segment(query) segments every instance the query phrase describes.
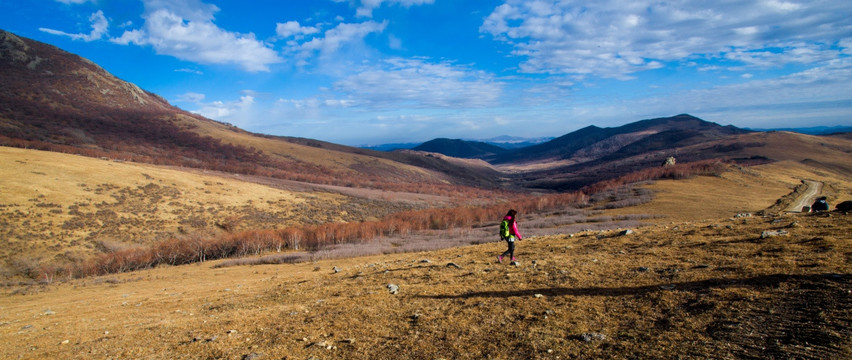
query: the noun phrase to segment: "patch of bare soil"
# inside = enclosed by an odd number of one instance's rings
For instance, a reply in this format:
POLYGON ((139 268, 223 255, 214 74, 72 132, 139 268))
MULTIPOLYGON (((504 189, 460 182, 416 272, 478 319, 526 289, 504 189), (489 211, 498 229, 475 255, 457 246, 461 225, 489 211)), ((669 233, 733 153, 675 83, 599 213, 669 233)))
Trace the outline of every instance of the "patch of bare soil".
POLYGON ((852 359, 852 216, 832 214, 734 218, 643 227, 629 234, 616 231, 589 231, 576 234, 534 237, 518 242, 518 264, 496 263, 495 256, 504 250, 504 243, 498 242, 437 251, 321 261, 315 263, 214 268, 215 262, 76 281, 47 288, 20 289, 0 297, 0 358, 103 358, 356 359, 484 359, 648 358, 719 359, 759 358, 852 359))

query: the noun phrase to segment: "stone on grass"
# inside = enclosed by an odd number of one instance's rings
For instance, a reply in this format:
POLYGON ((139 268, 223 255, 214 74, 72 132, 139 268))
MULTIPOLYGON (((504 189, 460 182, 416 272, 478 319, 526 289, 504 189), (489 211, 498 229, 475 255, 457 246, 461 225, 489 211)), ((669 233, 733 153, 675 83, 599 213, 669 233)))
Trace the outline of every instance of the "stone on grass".
POLYGON ((634 231, 630 229, 627 229, 622 231, 618 234, 621 236, 625 236, 629 235, 634 234, 634 231))
POLYGON ((263 355, 259 353, 253 353, 249 354, 243 355, 242 360, 256 360, 261 359, 263 355))
POLYGON ((387 285, 388 291, 392 294, 397 294, 399 291, 399 286, 395 284, 389 284, 387 285))
POLYGON ((785 236, 789 234, 786 230, 771 231, 767 230, 767 231, 762 232, 761 237, 763 239, 771 237, 781 236, 785 236))
POLYGON ((459 269, 461 268, 461 266, 455 263, 451 262, 447 264, 446 267, 451 267, 459 269))
POLYGON ((332 269, 334 273, 338 273, 342 270, 337 267, 335 266, 334 265, 333 269, 332 269))
POLYGON ((607 339, 606 335, 599 333, 593 332, 589 332, 591 333, 584 333, 579 336, 579 339, 585 342, 599 341, 603 341, 607 339))

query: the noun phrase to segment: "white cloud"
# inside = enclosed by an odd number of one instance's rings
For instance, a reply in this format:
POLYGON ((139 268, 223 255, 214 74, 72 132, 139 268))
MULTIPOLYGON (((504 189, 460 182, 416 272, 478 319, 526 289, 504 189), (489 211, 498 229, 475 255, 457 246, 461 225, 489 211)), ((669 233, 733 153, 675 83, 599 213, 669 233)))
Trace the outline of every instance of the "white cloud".
POLYGON ((192 112, 214 120, 229 123, 242 128, 250 127, 253 122, 258 120, 255 108, 255 97, 250 95, 242 95, 239 100, 227 102, 219 101, 203 102, 205 95, 196 93, 187 93, 181 97, 191 102, 195 102, 198 108, 192 112))
POLYGON ((627 3, 617 0, 604 0, 592 2, 575 0, 506 0, 485 19, 480 30, 514 47, 513 54, 524 59, 520 65, 520 71, 531 73, 572 74, 580 77, 591 74, 604 77, 629 78, 632 73, 661 67, 668 62, 686 62, 697 57, 727 60, 754 67, 772 67, 792 63, 808 64, 834 58, 849 48, 834 49, 836 39, 849 39, 852 24, 848 20, 852 15, 852 7, 830 0, 813 1, 804 3, 774 0, 721 3, 696 0, 687 0, 674 3, 640 0, 627 3))
POLYGON ((361 106, 379 108, 398 107, 421 108, 451 108, 456 109, 477 108, 495 105, 502 92, 502 84, 493 80, 489 74, 448 63, 431 63, 414 59, 392 59, 386 61, 382 68, 365 70, 338 81, 334 84, 335 89, 346 94, 361 106))
MULTIPOLYGON (((69 37, 75 40, 82 40, 88 42, 98 40, 104 37, 108 31, 109 23, 102 11, 98 10, 89 17, 91 24, 92 31, 88 34, 75 34, 47 28, 39 28, 39 30, 50 34, 69 37)), ((74 3, 80 3, 79 1, 74 3)))
POLYGON ((383 31, 387 25, 387 22, 380 23, 372 21, 361 23, 342 23, 333 28, 326 31, 322 37, 316 37, 302 43, 289 43, 290 47, 289 52, 293 52, 302 60, 306 59, 316 54, 322 57, 333 55, 341 48, 348 45, 362 43, 365 37, 372 33, 379 33, 383 31))
POLYGON ((177 72, 181 72, 194 74, 199 75, 203 75, 203 72, 198 70, 185 68, 179 68, 181 69, 176 69, 173 71, 177 72))
POLYGON ((285 23, 277 23, 276 28, 276 33, 280 36, 285 38, 293 36, 298 36, 314 34, 319 32, 319 28, 308 26, 302 26, 296 21, 289 21, 285 23))
POLYGON ((848 118, 848 107, 852 102, 852 60, 847 58, 830 61, 823 65, 781 77, 766 79, 752 79, 747 76, 743 77, 746 81, 741 83, 680 92, 661 97, 653 97, 626 102, 625 108, 641 109, 648 113, 663 114, 681 112, 688 112, 711 121, 723 123, 747 124, 753 127, 775 127, 791 125, 801 126, 809 121, 816 121, 820 123, 839 123, 848 118), (674 103, 678 108, 673 108, 674 103))
POLYGON ((205 94, 192 92, 189 92, 182 95, 178 98, 178 101, 182 102, 186 102, 198 104, 202 103, 206 97, 205 94))
POLYGON ((212 22, 215 18, 215 13, 221 10, 213 4, 207 4, 200 0, 143 0, 144 5, 147 13, 152 13, 157 11, 164 10, 170 13, 174 14, 183 19, 194 22, 212 22))
POLYGON ((398 5, 405 7, 410 7, 416 5, 430 4, 434 3, 434 0, 359 0, 360 5, 356 10, 356 15, 364 17, 372 17, 372 11, 375 9, 380 8, 383 4, 398 5))
POLYGON ((146 21, 142 29, 125 31, 120 37, 110 40, 119 44, 151 45, 158 54, 173 56, 182 60, 210 64, 235 64, 250 72, 269 71, 269 65, 283 61, 272 48, 257 40, 253 34, 241 34, 224 30, 213 23, 214 15, 219 9, 214 5, 205 4, 196 0, 178 1, 156 0, 145 1, 146 13, 143 17, 146 21))

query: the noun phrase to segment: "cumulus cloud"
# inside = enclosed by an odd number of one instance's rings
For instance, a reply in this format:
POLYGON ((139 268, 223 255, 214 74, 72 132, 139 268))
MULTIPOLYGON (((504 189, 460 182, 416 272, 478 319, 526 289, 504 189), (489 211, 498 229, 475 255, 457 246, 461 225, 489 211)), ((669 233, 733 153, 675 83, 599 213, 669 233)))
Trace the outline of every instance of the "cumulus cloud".
POLYGON ((825 0, 802 3, 774 0, 723 3, 689 0, 674 3, 643 0, 629 2, 606 0, 592 2, 575 0, 507 0, 485 19, 479 30, 514 47, 513 54, 524 59, 519 67, 521 71, 531 73, 569 74, 581 77, 587 75, 627 79, 635 72, 658 68, 669 62, 682 62, 697 58, 714 58, 754 67, 780 66, 791 63, 807 64, 837 57, 840 51, 832 39, 848 39, 852 26, 848 20, 852 15, 852 8, 835 1, 825 0))
POLYGON ((300 36, 314 34, 319 32, 318 28, 310 26, 302 26, 296 21, 289 21, 285 23, 276 23, 276 31, 277 35, 286 38, 296 36, 300 36))
POLYGON ((253 34, 242 34, 228 31, 219 27, 213 22, 215 12, 220 10, 214 5, 206 4, 196 0, 173 1, 165 0, 145 0, 146 12, 143 16, 145 23, 141 29, 127 30, 120 37, 110 40, 116 43, 125 45, 131 44, 152 46, 158 54, 173 56, 182 60, 208 64, 235 64, 250 72, 269 71, 269 65, 283 61, 274 50, 264 43, 256 39, 253 34))
MULTIPOLYGON (((79 33, 75 34, 47 28, 39 28, 40 31, 52 34, 54 35, 65 36, 75 40, 82 40, 88 42, 102 39, 108 32, 109 23, 102 11, 99 10, 91 15, 89 18, 92 30, 89 34, 83 34, 79 33)), ((82 2, 73 2, 77 4, 82 2)))

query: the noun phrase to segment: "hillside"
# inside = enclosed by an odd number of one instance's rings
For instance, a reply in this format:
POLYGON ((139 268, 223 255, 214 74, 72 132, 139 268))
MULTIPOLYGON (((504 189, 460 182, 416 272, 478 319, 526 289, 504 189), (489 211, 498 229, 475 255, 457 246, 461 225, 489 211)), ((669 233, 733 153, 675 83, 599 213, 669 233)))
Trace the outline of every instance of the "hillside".
POLYGON ((488 160, 495 164, 563 161, 569 164, 583 163, 604 158, 616 160, 639 153, 672 149, 682 146, 690 145, 749 132, 732 126, 722 126, 685 114, 672 117, 651 119, 638 121, 614 128, 602 128, 590 126, 562 136, 545 143, 524 148, 498 155, 488 160))
POLYGON ((0 228, 4 240, 0 261, 0 358, 194 358, 263 359, 702 358, 852 358, 852 217, 842 213, 808 214, 788 211, 805 193, 826 196, 832 205, 852 198, 851 135, 814 136, 784 132, 756 133, 711 123, 686 115, 641 121, 616 128, 589 127, 540 145, 498 154, 495 149, 443 142, 464 152, 491 151, 494 163, 415 151, 376 152, 309 139, 254 134, 177 109, 157 96, 115 78, 90 62, 47 45, 0 32, 0 145, 0 228), (508 207, 522 209, 519 222, 524 238, 518 243, 516 264, 493 261, 506 245, 495 238, 497 222, 508 207), (668 155, 678 157, 676 166, 659 166, 668 155))
POLYGON ((165 165, 172 165, 333 185, 412 190, 440 187, 447 183, 487 187, 496 185, 488 174, 472 176, 455 165, 433 159, 422 161, 406 157, 402 163, 382 153, 340 146, 331 149, 294 139, 258 135, 175 108, 159 97, 114 77, 92 62, 49 45, 34 41, 0 30, 0 81, 4 84, 0 92, 0 145, 31 148, 165 165), (453 178, 459 174, 465 174, 464 179, 453 178))
POLYGON ((7 278, 18 270, 24 272, 40 263, 60 263, 83 260, 102 253, 152 244, 173 238, 191 239, 215 237, 226 231, 285 228, 290 226, 343 222, 358 222, 395 212, 445 204, 450 199, 420 194, 384 192, 378 194, 351 192, 342 189, 269 179, 257 179, 214 172, 194 172, 176 168, 98 159, 60 153, 0 147, 0 191, 4 194, 0 203, 4 245, 0 252, 0 277, 7 278))
POLYGON ((452 139, 441 138, 428 141, 412 149, 416 151, 433 152, 453 157, 464 158, 482 158, 491 157, 506 152, 507 150, 497 146, 482 142, 470 141, 466 141, 458 139, 452 139))
POLYGON ((518 244, 519 264, 496 264, 492 257, 504 249, 500 242, 432 252, 366 257, 290 265, 269 265, 216 268, 211 264, 166 268, 85 280, 0 295, 0 357, 55 358, 312 358, 383 359, 387 358, 460 359, 503 358, 849 358, 852 354, 852 308, 848 297, 852 284, 850 261, 850 215, 765 217, 712 219, 640 228, 632 235, 620 236, 617 231, 527 238, 518 244), (390 285, 399 286, 396 293, 389 292, 390 285))
MULTIPOLYGON (((748 166, 757 164, 784 161, 808 163, 813 167, 830 170, 833 176, 846 177, 852 176, 852 167, 847 159, 852 149, 852 141, 845 135, 817 136, 785 132, 774 132, 762 133, 755 132, 724 136, 713 140, 672 142, 673 145, 660 148, 653 145, 658 136, 650 137, 640 141, 644 145, 632 144, 620 150, 596 160, 573 164, 558 165, 554 164, 538 169, 528 167, 514 177, 527 187, 563 190, 580 188, 605 179, 613 178, 639 170, 660 166, 663 160, 670 156, 674 156, 678 162, 691 162, 709 159, 724 159, 748 166)), ((498 169, 523 169, 523 167, 507 165, 498 169)), ((669 133, 663 133, 659 136, 666 137, 669 133)))

